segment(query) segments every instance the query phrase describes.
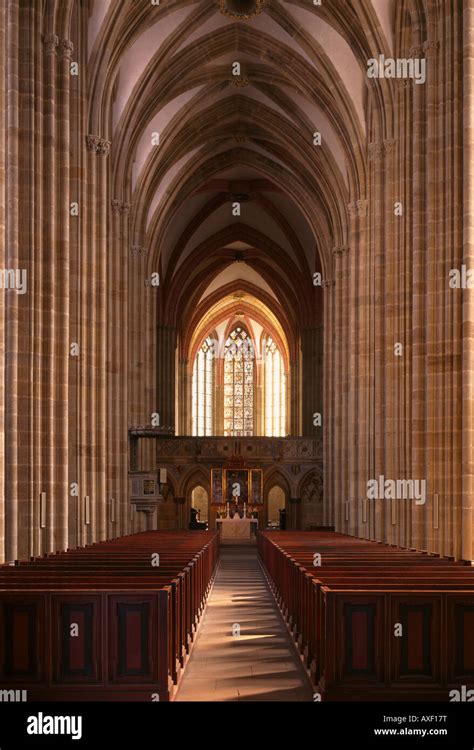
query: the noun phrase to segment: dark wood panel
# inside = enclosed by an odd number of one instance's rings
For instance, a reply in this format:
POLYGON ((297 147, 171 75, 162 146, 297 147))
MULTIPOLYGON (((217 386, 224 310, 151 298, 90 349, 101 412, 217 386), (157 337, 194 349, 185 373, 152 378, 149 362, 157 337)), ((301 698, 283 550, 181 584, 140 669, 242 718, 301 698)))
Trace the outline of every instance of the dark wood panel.
POLYGON ((85 595, 77 596, 52 596, 52 619, 57 625, 53 645, 54 681, 61 683, 68 683, 72 682, 94 684, 99 681, 102 668, 99 656, 100 650, 99 646, 102 630, 101 600, 99 596, 85 595), (71 626, 77 626, 77 635, 71 632, 71 626))
POLYGON ((156 597, 138 599, 131 597, 126 598, 111 596, 109 610, 110 615, 111 653, 111 663, 110 678, 111 682, 137 682, 150 681, 153 676, 153 664, 152 633, 157 632, 156 597))
POLYGON ((43 678, 44 652, 44 623, 45 603, 44 598, 35 598, 31 601, 26 601, 17 597, 12 599, 3 599, 1 606, 1 630, 0 634, 1 648, 1 671, 5 678, 12 683, 21 682, 37 681, 43 678))

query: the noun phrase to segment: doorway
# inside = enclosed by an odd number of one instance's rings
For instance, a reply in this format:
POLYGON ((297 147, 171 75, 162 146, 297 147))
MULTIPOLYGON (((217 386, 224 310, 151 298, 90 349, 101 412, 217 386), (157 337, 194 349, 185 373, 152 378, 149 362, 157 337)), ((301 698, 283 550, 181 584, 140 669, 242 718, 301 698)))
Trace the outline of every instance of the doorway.
POLYGON ((286 508, 286 498, 284 490, 280 486, 276 485, 270 489, 268 496, 268 508, 267 525, 271 528, 279 528, 280 524, 280 511, 286 508))
POLYGON ((198 511, 198 520, 204 523, 209 521, 209 509, 208 494, 205 488, 199 485, 193 489, 191 497, 191 507, 198 511))

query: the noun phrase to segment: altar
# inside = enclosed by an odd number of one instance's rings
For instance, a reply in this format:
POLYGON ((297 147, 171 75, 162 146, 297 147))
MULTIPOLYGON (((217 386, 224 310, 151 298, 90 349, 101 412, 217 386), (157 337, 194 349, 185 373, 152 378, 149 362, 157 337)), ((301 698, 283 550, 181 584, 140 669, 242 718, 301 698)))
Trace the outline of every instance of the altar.
POLYGON ((221 541, 226 542, 249 542, 256 538, 256 534, 258 526, 258 520, 253 518, 245 518, 220 518, 216 519, 216 528, 221 534, 221 541))

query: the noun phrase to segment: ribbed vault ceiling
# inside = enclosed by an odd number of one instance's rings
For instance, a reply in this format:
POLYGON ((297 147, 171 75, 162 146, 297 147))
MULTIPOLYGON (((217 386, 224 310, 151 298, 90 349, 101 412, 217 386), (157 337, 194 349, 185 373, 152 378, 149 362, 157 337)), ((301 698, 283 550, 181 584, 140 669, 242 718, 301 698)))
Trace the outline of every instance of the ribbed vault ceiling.
MULTIPOLYGON (((204 313, 230 294, 244 291, 272 310, 291 342, 302 328, 321 322, 322 291, 313 285, 313 272, 321 270, 325 278, 332 278, 332 248, 347 243, 347 203, 363 198, 371 101, 391 95, 388 87, 380 91, 366 76, 367 59, 380 53, 391 55, 394 0, 332 0, 317 7, 307 0, 265 0, 256 16, 242 21, 222 13, 217 0, 162 0, 156 7, 147 1, 95 0, 91 5, 89 32, 89 58, 93 105, 90 114, 90 129, 111 141, 113 197, 131 199, 131 242, 146 249, 148 270, 161 272, 159 315, 185 330, 195 320, 197 308, 204 313), (313 145, 313 133, 321 132, 322 146, 313 145), (241 203, 240 217, 231 212, 234 201, 241 203), (240 62, 241 76, 234 76, 232 65, 240 62)), ((253 5, 253 1, 224 0, 233 8, 253 5)))

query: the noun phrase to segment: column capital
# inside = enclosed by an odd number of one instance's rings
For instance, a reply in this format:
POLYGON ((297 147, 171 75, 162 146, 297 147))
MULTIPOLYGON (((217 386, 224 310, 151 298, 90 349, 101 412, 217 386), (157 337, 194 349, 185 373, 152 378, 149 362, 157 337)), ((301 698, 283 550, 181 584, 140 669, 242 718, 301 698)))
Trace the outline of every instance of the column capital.
POLYGON ((109 156, 110 150, 111 142, 108 141, 98 136, 92 135, 86 135, 86 144, 88 151, 95 153, 98 155, 102 155, 109 156))
POLYGON ((410 58, 419 58, 423 57, 424 49, 424 44, 422 43, 417 45, 413 45, 409 50, 408 54, 410 58))
POLYGON ((396 139, 387 139, 383 141, 384 151, 385 155, 390 155, 395 152, 396 147, 397 143, 396 139))
POLYGON ((145 254, 145 249, 144 247, 139 245, 135 245, 130 248, 130 255, 133 257, 144 256, 145 254))
POLYGON ((118 199, 111 199, 111 206, 114 213, 129 214, 130 210, 130 204, 124 202, 118 199))
POLYGON ((384 147, 383 142, 371 142, 368 147, 369 161, 379 161, 383 158, 384 154, 384 147))
POLYGON ((74 43, 67 39, 62 39, 59 43, 59 53, 62 58, 71 59, 74 51, 74 43))
POLYGON ((358 200, 348 204, 348 209, 349 213, 352 218, 363 217, 367 215, 368 204, 368 200, 358 200))
POLYGON ((323 280, 322 287, 325 288, 329 288, 334 287, 336 283, 335 280, 325 280, 324 282, 323 280))
POLYGON ((426 58, 432 57, 436 56, 439 50, 440 46, 440 42, 437 40, 427 40, 423 43, 422 48, 426 58))
POLYGON ((55 34, 45 34, 42 36, 42 40, 45 54, 56 54, 59 44, 59 37, 55 34))
POLYGON ((382 141, 369 143, 369 161, 381 161, 384 157, 384 156, 392 154, 394 151, 397 143, 396 139, 386 139, 382 141))

